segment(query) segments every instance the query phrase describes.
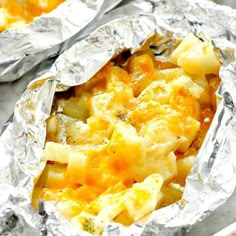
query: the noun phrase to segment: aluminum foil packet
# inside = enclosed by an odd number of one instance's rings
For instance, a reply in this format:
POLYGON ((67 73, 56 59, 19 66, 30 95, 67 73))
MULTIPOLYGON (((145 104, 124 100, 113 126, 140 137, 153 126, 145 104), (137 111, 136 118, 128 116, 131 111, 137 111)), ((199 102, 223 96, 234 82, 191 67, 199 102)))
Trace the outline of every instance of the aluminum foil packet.
POLYGON ((13 125, 10 125, 0 138, 0 147, 2 160, 0 167, 0 187, 1 191, 0 200, 0 235, 89 235, 83 232, 75 232, 67 221, 63 220, 57 213, 51 203, 41 204, 39 213, 34 210, 31 205, 31 197, 34 177, 38 175, 44 167, 44 163, 40 162, 46 135, 46 126, 45 121, 50 114, 55 92, 67 90, 71 86, 78 85, 86 82, 106 63, 125 49, 129 49, 133 52, 141 47, 144 42, 154 34, 162 35, 162 39, 155 47, 159 49, 158 58, 163 61, 173 48, 173 38, 183 38, 188 32, 193 32, 199 36, 212 38, 213 43, 220 53, 222 64, 220 75, 222 82, 217 94, 222 98, 209 131, 199 152, 192 170, 188 177, 182 201, 153 212, 148 222, 134 224, 128 227, 113 223, 106 226, 104 235, 180 235, 189 230, 192 226, 201 221, 222 204, 226 202, 235 190, 236 166, 235 152, 236 122, 236 83, 234 79, 236 72, 236 46, 228 40, 235 41, 234 32, 235 24, 228 24, 234 22, 235 11, 229 8, 222 8, 212 3, 204 1, 191 1, 181 0, 175 3, 170 0, 164 1, 142 1, 142 5, 148 7, 147 12, 151 10, 151 14, 133 14, 129 6, 137 6, 141 1, 133 1, 124 7, 125 11, 118 9, 118 14, 121 18, 102 26, 87 38, 77 43, 59 57, 54 64, 50 71, 30 83, 26 91, 16 104, 13 125), (121 17, 128 14, 133 16, 121 17))
POLYGON ((7 30, 1 33, 0 34, 0 82, 14 81, 19 78, 35 66, 46 59, 54 56, 69 47, 75 42, 80 39, 80 35, 81 33, 85 34, 86 28, 94 22, 102 17, 105 13, 109 11, 123 0, 112 0, 108 2, 103 0, 66 0, 50 13, 37 17, 33 23, 27 25, 22 29, 16 29, 7 30))

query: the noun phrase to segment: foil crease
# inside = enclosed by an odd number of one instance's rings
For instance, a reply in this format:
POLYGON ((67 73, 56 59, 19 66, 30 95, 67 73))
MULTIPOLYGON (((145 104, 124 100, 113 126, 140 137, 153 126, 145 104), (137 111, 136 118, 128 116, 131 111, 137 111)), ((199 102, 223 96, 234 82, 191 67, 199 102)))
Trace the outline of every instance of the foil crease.
POLYGON ((42 170, 45 164, 40 162, 40 157, 44 146, 45 134, 45 121, 50 114, 53 97, 55 92, 86 82, 93 75, 109 60, 125 49, 137 50, 147 38, 155 33, 163 36, 163 44, 157 46, 164 46, 169 42, 168 47, 172 47, 170 39, 183 37, 189 32, 193 32, 199 36, 212 38, 214 44, 219 50, 221 59, 223 63, 220 72, 222 83, 218 93, 222 97, 212 124, 191 172, 187 179, 187 182, 182 200, 172 205, 154 212, 147 223, 137 223, 127 227, 114 223, 110 224, 105 228, 104 235, 180 235, 189 230, 192 226, 201 221, 228 199, 234 191, 235 187, 236 169, 235 148, 236 126, 236 85, 234 80, 236 72, 236 46, 230 42, 235 42, 234 27, 235 11, 227 7, 222 7, 206 1, 192 1, 180 0, 177 4, 170 0, 162 1, 142 1, 142 6, 147 6, 146 11, 149 15, 139 13, 139 8, 135 7, 135 15, 132 14, 132 6, 137 6, 141 1, 133 1, 115 10, 117 18, 122 18, 104 25, 85 39, 77 43, 57 59, 49 73, 44 75, 31 83, 16 105, 14 119, 14 126, 10 125, 0 138, 0 149, 3 153, 6 161, 1 162, 0 183, 1 194, 0 199, 0 212, 1 218, 0 225, 4 230, 5 235, 10 232, 12 236, 21 227, 21 235, 42 235, 42 230, 49 235, 76 235, 84 235, 82 232, 75 233, 68 223, 63 221, 50 203, 45 203, 45 209, 48 215, 46 221, 42 216, 33 210, 30 204, 30 197, 33 186, 33 180, 42 170), (10 227, 6 227, 8 221, 11 222, 10 227), (133 16, 123 18, 127 14, 133 16))
POLYGON ((109 1, 109 5, 105 0, 67 0, 56 8, 56 9, 49 13, 36 18, 34 22, 26 26, 20 30, 7 30, 1 33, 0 34, 0 82, 14 81, 19 78, 35 66, 46 59, 54 56, 67 48, 80 37, 80 33, 86 31, 86 27, 94 21, 100 19, 106 12, 110 10, 123 0, 113 0, 109 1))

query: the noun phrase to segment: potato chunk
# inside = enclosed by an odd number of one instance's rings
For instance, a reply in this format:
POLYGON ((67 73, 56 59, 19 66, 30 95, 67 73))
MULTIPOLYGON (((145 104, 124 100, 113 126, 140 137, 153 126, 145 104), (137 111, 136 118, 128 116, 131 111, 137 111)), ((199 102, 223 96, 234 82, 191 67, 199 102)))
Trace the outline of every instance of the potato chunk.
POLYGON ((139 137, 134 127, 124 122, 118 122, 115 127, 110 141, 108 145, 108 154, 110 157, 110 167, 114 172, 114 173, 119 175, 126 176, 129 174, 129 169, 136 165, 141 165, 144 163, 145 155, 145 151, 142 137, 139 137))
POLYGON ((174 64, 178 64, 178 60, 182 55, 183 53, 187 52, 187 51, 192 49, 193 47, 202 43, 203 42, 191 33, 186 37, 184 38, 178 46, 173 52, 170 57, 170 59, 174 64))
POLYGON ((198 45, 197 45, 190 50, 180 56, 177 62, 179 66, 183 67, 185 71, 191 74, 198 74, 202 75, 209 74, 218 74, 220 66, 220 62, 216 55, 216 53, 214 50, 213 45, 209 42, 205 42, 198 45))
POLYGON ((219 70, 219 68, 221 64, 217 56, 213 46, 211 43, 207 41, 203 42, 192 34, 189 34, 179 45, 174 51, 171 55, 171 60, 176 64, 182 67, 187 73, 192 74, 204 75, 207 74, 218 74, 219 70))

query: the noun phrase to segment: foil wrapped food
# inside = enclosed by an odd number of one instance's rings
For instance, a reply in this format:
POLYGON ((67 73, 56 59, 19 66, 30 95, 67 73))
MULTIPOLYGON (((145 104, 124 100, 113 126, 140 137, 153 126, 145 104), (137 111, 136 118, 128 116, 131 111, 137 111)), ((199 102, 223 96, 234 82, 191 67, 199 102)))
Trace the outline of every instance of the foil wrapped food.
MULTIPOLYGON (((201 221, 222 204, 226 202, 235 190, 236 166, 235 152, 236 122, 235 96, 236 92, 236 85, 234 79, 236 72, 236 46, 226 39, 235 40, 233 30, 235 26, 227 23, 234 19, 235 11, 229 8, 222 8, 212 3, 204 1, 188 1, 182 0, 177 3, 170 1, 145 1, 148 11, 152 10, 151 14, 137 14, 119 19, 102 26, 87 38, 77 43, 59 57, 54 64, 49 72, 31 82, 23 95, 16 104, 14 116, 14 121, 3 134, 0 138, 1 161, 0 168, 0 187, 1 191, 0 200, 0 235, 83 235, 83 232, 75 232, 67 221, 63 220, 54 209, 53 204, 48 203, 41 207, 39 213, 34 210, 31 205, 31 195, 34 184, 33 179, 44 169, 44 163, 40 162, 46 136, 45 121, 50 114, 54 95, 56 91, 64 91, 71 86, 82 84, 88 80, 108 61, 125 49, 130 49, 132 53, 139 48, 147 38, 156 33, 164 38, 155 46, 159 51, 157 58, 164 61, 173 46, 173 39, 183 37, 190 31, 202 37, 211 37, 215 46, 220 52, 222 64, 220 71, 222 83, 218 91, 219 103, 218 108, 211 126, 191 172, 188 177, 182 201, 153 212, 148 222, 134 224, 128 227, 113 223, 106 226, 104 235, 168 235, 181 234, 189 230, 192 226, 201 221)), ((117 15, 121 16, 127 14, 120 9, 117 15)), ((141 1, 134 1, 129 4, 137 4, 141 1)))
POLYGON ((22 29, 7 30, 1 33, 0 34, 0 82, 13 81, 20 78, 23 75, 38 64, 46 59, 54 56, 66 49, 70 47, 72 43, 79 39, 81 33, 85 34, 86 28, 94 22, 102 17, 105 13, 109 11, 122 1, 120 0, 115 0, 109 1, 109 5, 105 0, 85 0, 87 1, 79 0, 67 0, 51 12, 38 17, 33 23, 27 25, 22 29))

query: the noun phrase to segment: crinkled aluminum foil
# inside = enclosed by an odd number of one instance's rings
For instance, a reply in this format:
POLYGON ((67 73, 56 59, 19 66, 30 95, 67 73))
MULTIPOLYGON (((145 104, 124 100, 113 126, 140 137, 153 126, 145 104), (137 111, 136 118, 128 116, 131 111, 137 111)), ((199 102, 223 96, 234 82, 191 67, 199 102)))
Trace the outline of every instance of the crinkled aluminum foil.
MULTIPOLYGON (((128 228, 117 224, 108 224, 103 235, 171 235, 184 233, 197 223, 201 221, 229 198, 235 189, 236 167, 236 161, 234 157, 236 136, 236 85, 234 79, 236 72, 236 46, 225 39, 230 39, 235 43, 234 30, 235 24, 231 24, 235 18, 235 11, 227 7, 223 8, 205 1, 192 1, 180 0, 177 4, 170 0, 164 1, 145 1, 148 7, 152 6, 152 15, 138 15, 117 20, 101 27, 89 37, 76 44, 58 58, 50 72, 32 82, 16 105, 14 120, 14 125, 9 127, 0 139, 0 147, 5 161, 0 162, 0 187, 1 191, 0 200, 0 213, 1 217, 0 226, 0 234, 5 235, 10 232, 11 235, 58 235, 83 235, 72 230, 69 224, 61 219, 50 203, 45 204, 46 213, 37 214, 30 205, 30 196, 33 186, 33 179, 42 169, 44 165, 40 160, 45 138, 45 120, 50 114, 52 102, 55 91, 60 91, 74 85, 84 83, 93 75, 108 61, 123 50, 129 48, 134 52, 151 34, 156 33, 163 36, 163 43, 160 47, 171 48, 171 38, 185 36, 187 32, 192 31, 199 35, 213 38, 213 43, 220 51, 223 64, 220 73, 222 84, 218 92, 222 99, 205 141, 199 153, 194 166, 188 178, 183 198, 180 202, 154 212, 147 223, 134 224, 128 228)), ((138 0, 129 4, 139 4, 138 0)), ((120 8, 118 16, 123 16, 120 8)))
POLYGON ((13 81, 18 79, 36 65, 48 58, 56 55, 63 50, 70 47, 75 41, 79 39, 82 32, 85 33, 87 27, 95 21, 101 18, 105 12, 110 10, 123 0, 110 0, 109 4, 104 0, 67 0, 50 13, 40 16, 32 23, 26 26, 21 30, 7 30, 4 32, 0 33, 0 82, 13 81))

